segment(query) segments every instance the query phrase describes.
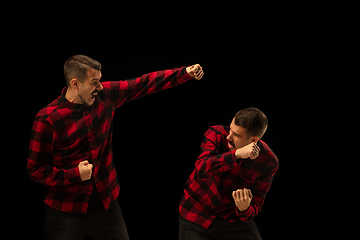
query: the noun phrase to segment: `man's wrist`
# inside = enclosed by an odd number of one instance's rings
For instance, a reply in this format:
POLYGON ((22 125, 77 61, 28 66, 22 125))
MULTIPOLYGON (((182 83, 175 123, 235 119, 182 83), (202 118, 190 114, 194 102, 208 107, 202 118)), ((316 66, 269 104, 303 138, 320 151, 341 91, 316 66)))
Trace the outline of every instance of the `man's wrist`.
POLYGON ((236 159, 242 158, 241 151, 240 149, 236 149, 235 154, 236 159))

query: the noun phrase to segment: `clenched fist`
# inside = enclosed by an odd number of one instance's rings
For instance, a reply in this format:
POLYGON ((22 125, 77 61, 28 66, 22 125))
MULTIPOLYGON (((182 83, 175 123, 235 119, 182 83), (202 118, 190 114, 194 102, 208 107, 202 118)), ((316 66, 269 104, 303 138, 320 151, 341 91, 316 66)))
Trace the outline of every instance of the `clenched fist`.
POLYGON ((243 188, 245 189, 239 189, 235 191, 233 191, 232 196, 234 200, 236 205, 240 212, 244 212, 245 211, 249 208, 251 200, 252 200, 253 196, 250 189, 249 189, 243 188))
POLYGON ((199 64, 195 64, 195 65, 190 66, 186 68, 187 73, 192 77, 198 80, 199 80, 203 77, 204 73, 201 66, 199 64))
POLYGON ((241 148, 238 148, 235 153, 236 158, 240 158, 244 159, 248 158, 253 159, 257 158, 259 155, 260 148, 257 146, 255 142, 253 142, 241 148))
POLYGON ((91 178, 93 165, 91 164, 86 160, 81 162, 78 165, 79 170, 80 174, 80 177, 82 181, 89 180, 91 178))

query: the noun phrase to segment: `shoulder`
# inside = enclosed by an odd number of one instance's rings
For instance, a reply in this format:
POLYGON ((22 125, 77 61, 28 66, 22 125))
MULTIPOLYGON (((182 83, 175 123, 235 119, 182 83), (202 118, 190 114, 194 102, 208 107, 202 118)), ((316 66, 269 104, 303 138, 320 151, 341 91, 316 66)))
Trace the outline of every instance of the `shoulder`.
POLYGON ((273 151, 271 149, 264 141, 260 140, 258 144, 261 150, 260 149, 260 154, 266 155, 268 163, 276 167, 278 167, 279 163, 279 161, 277 157, 273 151))
POLYGON ((229 133, 229 127, 221 125, 216 125, 212 126, 206 131, 204 135, 206 136, 204 137, 213 136, 224 136, 226 137, 229 133))
POLYGON ((213 125, 215 126, 211 126, 207 131, 207 133, 223 134, 228 135, 229 131, 229 127, 228 126, 220 125, 213 125))
POLYGON ((103 82, 101 83, 104 89, 105 90, 109 90, 118 88, 119 84, 123 81, 106 81, 108 82, 103 82))
POLYGON ((227 148, 227 141, 226 137, 228 136, 229 129, 230 128, 222 125, 214 125, 216 126, 211 126, 204 134, 204 139, 201 145, 201 148, 206 148, 206 149, 211 151, 216 150, 216 152, 225 152, 229 151, 227 148))
POLYGON ((213 142, 211 143, 219 147, 222 146, 226 146, 227 144, 226 136, 227 137, 229 133, 229 127, 228 127, 221 125, 216 125, 212 126, 205 132, 204 137, 204 142, 213 142))
POLYGON ((37 113, 36 118, 36 119, 40 119, 44 120, 50 124, 52 124, 57 118, 61 117, 61 114, 59 114, 59 110, 60 112, 65 106, 63 102, 63 97, 62 95, 60 96, 52 102, 43 108, 37 113))

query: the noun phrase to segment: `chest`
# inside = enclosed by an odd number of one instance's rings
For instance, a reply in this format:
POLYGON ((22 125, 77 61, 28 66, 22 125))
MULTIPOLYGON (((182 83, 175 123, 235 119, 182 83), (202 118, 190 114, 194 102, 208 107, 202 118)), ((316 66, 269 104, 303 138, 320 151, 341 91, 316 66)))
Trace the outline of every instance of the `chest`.
POLYGON ((227 172, 221 175, 221 183, 223 188, 232 190, 242 188, 248 188, 252 189, 263 176, 263 174, 269 170, 269 168, 266 163, 266 155, 260 155, 256 160, 246 159, 241 161, 241 164, 227 172))
POLYGON ((111 136, 113 117, 114 112, 111 106, 107 106, 104 104, 98 104, 96 107, 82 111, 77 111, 75 110, 60 112, 61 116, 53 125, 55 127, 54 146, 54 151, 63 151, 63 154, 69 155, 74 153, 78 150, 85 151, 99 146, 105 142, 111 136))

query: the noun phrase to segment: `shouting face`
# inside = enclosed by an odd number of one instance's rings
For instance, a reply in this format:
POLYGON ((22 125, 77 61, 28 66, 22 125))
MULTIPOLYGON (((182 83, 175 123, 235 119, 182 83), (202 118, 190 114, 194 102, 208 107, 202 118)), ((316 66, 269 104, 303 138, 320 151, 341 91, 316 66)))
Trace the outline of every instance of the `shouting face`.
POLYGON ((227 135, 228 145, 229 149, 232 150, 244 147, 252 142, 257 142, 259 138, 256 136, 248 136, 248 134, 246 128, 244 128, 235 124, 234 119, 233 120, 230 126, 230 131, 228 137, 227 135))
POLYGON ((75 78, 71 80, 71 88, 69 88, 66 94, 66 97, 69 101, 80 104, 83 104, 87 106, 91 106, 95 102, 95 98, 99 91, 103 89, 102 83, 101 85, 100 80, 102 76, 101 71, 90 68, 87 72, 87 76, 83 81, 79 81, 79 80, 75 78))

